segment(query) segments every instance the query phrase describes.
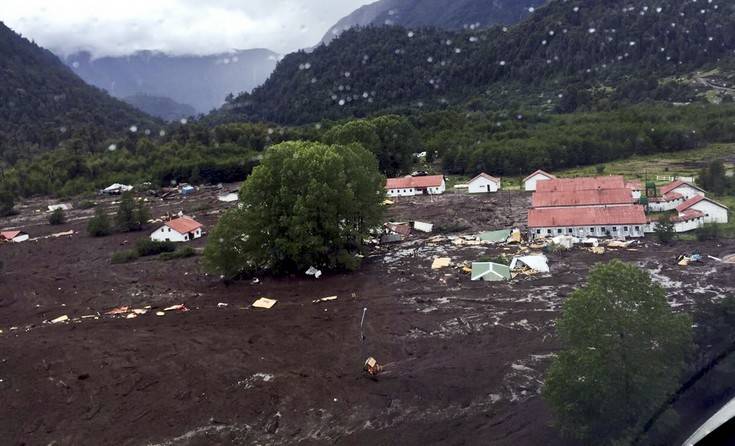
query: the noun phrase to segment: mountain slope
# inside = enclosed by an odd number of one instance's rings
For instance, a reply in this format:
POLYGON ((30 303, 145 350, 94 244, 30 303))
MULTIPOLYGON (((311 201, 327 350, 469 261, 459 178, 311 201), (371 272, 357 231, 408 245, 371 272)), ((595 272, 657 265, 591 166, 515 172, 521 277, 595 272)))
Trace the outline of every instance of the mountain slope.
POLYGON ((139 95, 166 97, 176 102, 194 107, 198 113, 205 113, 222 105, 229 94, 234 95, 251 90, 265 81, 275 67, 279 55, 263 48, 208 56, 170 56, 162 53, 146 51, 123 57, 106 57, 93 59, 89 53, 77 53, 65 58, 65 62, 83 79, 90 84, 106 90, 115 97, 122 98, 139 95))
POLYGON ((156 121, 147 115, 87 84, 75 75, 54 55, 23 38, 0 22, 0 71, 2 77, 0 87, 0 156, 11 161, 19 156, 54 148, 62 141, 74 137, 84 138, 87 142, 96 142, 114 133, 123 131, 133 125, 157 125, 156 121))
POLYGON ((146 113, 164 120, 168 122, 175 121, 196 115, 196 110, 192 107, 188 105, 178 103, 169 98, 141 94, 122 98, 125 102, 146 113))
POLYGON ((385 25, 397 25, 409 28, 430 26, 439 28, 456 30, 471 27, 486 27, 499 24, 511 25, 518 22, 528 15, 530 9, 541 5, 547 0, 385 0, 381 0, 362 7, 342 19, 329 30, 321 42, 328 43, 348 28, 385 25))
POLYGON ((659 7, 649 7, 647 0, 556 0, 538 9, 523 22, 509 29, 499 28, 453 32, 430 29, 421 29, 409 32, 399 27, 351 29, 327 46, 319 46, 313 53, 299 52, 285 57, 264 85, 231 101, 213 118, 217 121, 244 119, 269 120, 284 123, 303 123, 357 116, 388 110, 401 111, 409 107, 442 107, 448 104, 467 105, 467 101, 496 108, 504 101, 530 100, 553 106, 565 101, 564 92, 576 84, 597 85, 602 93, 618 94, 617 88, 637 79, 654 90, 662 78, 710 66, 734 54, 731 42, 735 41, 735 5, 718 5, 687 0, 671 0, 659 7))

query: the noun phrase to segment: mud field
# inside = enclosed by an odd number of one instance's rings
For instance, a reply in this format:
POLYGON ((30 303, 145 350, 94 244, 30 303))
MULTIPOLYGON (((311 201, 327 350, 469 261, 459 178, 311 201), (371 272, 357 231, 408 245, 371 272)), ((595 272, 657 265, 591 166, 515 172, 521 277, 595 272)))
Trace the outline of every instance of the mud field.
MULTIPOLYGON (((452 236, 414 235, 407 242, 371 250, 359 272, 313 278, 302 275, 278 279, 263 277, 226 286, 201 270, 198 257, 167 262, 147 257, 125 265, 110 265, 111 253, 125 249, 154 230, 93 239, 83 231, 92 211, 68 211, 69 223, 56 228, 46 224, 45 201, 23 205, 21 216, 0 222, 3 229, 20 225, 35 238, 73 229, 76 234, 0 246, 0 257, 5 265, 0 280, 0 433, 3 444, 54 445, 106 444, 127 445, 431 444, 564 445, 550 426, 550 415, 539 394, 544 373, 558 347, 553 328, 565 298, 582 282, 593 263, 618 258, 640 265, 668 290, 671 304, 679 311, 687 311, 695 301, 718 299, 735 290, 735 267, 706 258, 735 252, 735 243, 680 243, 664 248, 649 240, 631 250, 610 251, 600 256, 581 249, 550 255, 551 274, 518 278, 508 283, 473 282, 460 268, 430 269, 434 257, 451 257, 455 263, 516 252, 518 248, 502 246, 459 246, 453 243, 454 236, 524 224, 528 196, 518 193, 485 197, 454 195, 399 200, 389 210, 389 219, 429 221, 452 236), (362 376, 362 362, 370 355, 388 367, 376 381, 362 376), (704 262, 683 269, 675 264, 676 255, 697 250, 706 256, 704 262), (120 305, 150 311, 131 319, 103 314, 120 305), (260 296, 279 300, 271 310, 255 310, 249 305, 260 296), (156 312, 173 304, 185 304, 189 312, 156 312), (65 314, 72 321, 54 324, 47 322, 65 314), (360 320, 365 308, 364 341, 360 332, 360 320), (326 296, 338 296, 336 301, 312 303, 326 296)), ((216 202, 216 192, 203 192, 186 200, 152 201, 155 216, 184 209, 211 228, 224 204, 216 202)), ((207 237, 192 244, 203 248, 207 237)))

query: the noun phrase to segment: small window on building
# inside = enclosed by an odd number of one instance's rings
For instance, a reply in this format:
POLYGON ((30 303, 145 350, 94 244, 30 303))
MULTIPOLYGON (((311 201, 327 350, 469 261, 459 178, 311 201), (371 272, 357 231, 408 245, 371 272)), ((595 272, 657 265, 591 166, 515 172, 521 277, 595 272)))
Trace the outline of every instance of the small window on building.
POLYGON ((541 230, 539 229, 537 229, 536 232, 537 234, 541 234, 541 230))
POLYGON ((624 226, 623 230, 626 232, 630 229, 626 226, 624 226))
POLYGON ((568 228, 568 233, 571 233, 569 234, 573 233, 573 228, 568 228))
POLYGON ((595 228, 593 227, 591 227, 590 230, 591 233, 594 233, 595 232, 595 228))
POLYGON ((635 229, 636 231, 640 231, 640 227, 639 226, 635 226, 635 229))
POLYGON ((552 230, 550 229, 548 229, 547 232, 548 234, 552 234, 552 230))
POLYGON ((562 234, 563 232, 563 230, 562 229, 558 229, 557 232, 558 234, 562 234))
POLYGON ((612 231, 614 232, 617 232, 617 227, 612 227, 612 231))

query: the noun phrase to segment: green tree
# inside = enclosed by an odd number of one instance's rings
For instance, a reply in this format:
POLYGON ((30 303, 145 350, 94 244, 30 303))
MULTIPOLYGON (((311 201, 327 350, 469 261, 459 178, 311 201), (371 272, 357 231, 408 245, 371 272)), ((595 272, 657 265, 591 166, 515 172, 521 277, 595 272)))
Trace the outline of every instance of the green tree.
POLYGON ((565 303, 563 315, 558 322, 558 333, 564 346, 547 373, 543 394, 553 411, 557 425, 567 435, 599 444, 623 443, 636 432, 677 387, 692 345, 691 320, 686 314, 674 314, 667 302, 664 289, 652 282, 648 273, 635 266, 615 260, 592 269, 586 286, 575 291, 565 303))
POLYGON ((370 230, 381 222, 384 178, 379 174, 376 160, 370 152, 358 145, 340 146, 298 141, 279 144, 268 149, 262 162, 244 184, 240 192, 241 206, 225 215, 209 237, 205 253, 205 262, 209 269, 230 279, 248 271, 268 270, 277 273, 301 271, 313 266, 328 270, 357 268, 359 262, 358 253, 370 230))
POLYGON ((13 193, 4 187, 0 186, 0 217, 5 216, 12 215, 14 212, 15 198, 13 193))
POLYGON ((63 209, 59 208, 56 208, 51 214, 49 217, 49 224, 52 225, 59 225, 64 224, 66 220, 65 215, 63 209))
POLYGON ((674 229, 674 225, 669 214, 663 214, 657 222, 655 228, 655 233, 659 241, 664 244, 667 244, 673 240, 675 234, 674 229))
POLYGON ((87 230, 90 235, 94 237, 99 237, 106 236, 111 234, 111 227, 109 219, 107 215, 101 208, 96 208, 94 217, 88 222, 87 230))
POLYGON ((344 145, 357 143, 375 154, 378 160, 380 171, 390 176, 395 176, 406 172, 413 165, 413 154, 419 151, 421 147, 421 139, 418 130, 404 117, 393 115, 386 115, 368 120, 355 120, 333 127, 324 134, 323 141, 328 144, 339 144, 344 145))
POLYGON ((135 202, 132 194, 127 192, 122 195, 120 204, 116 216, 116 222, 118 229, 125 232, 138 231, 142 229, 150 218, 150 213, 149 211, 142 201, 135 202))
POLYGON ((726 174, 726 170, 722 161, 720 160, 714 160, 705 168, 700 172, 699 181, 700 185, 705 189, 719 195, 726 193, 730 181, 726 174))

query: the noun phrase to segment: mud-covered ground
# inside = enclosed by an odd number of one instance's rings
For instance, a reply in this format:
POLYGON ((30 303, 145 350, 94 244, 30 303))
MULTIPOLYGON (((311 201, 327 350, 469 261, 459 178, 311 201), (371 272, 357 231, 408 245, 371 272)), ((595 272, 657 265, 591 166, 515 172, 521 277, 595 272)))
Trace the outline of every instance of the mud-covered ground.
MULTIPOLYGON (((695 301, 718 299, 735 289, 735 267, 709 259, 684 269, 675 264, 677 254, 695 251, 718 257, 735 251, 735 243, 680 243, 664 248, 649 240, 631 249, 596 255, 581 249, 550 255, 551 274, 519 278, 509 283, 472 282, 460 267, 431 270, 434 257, 451 257, 456 264, 490 256, 514 254, 520 248, 505 246, 461 246, 453 243, 454 236, 524 224, 529 197, 519 193, 477 197, 454 195, 399 200, 389 209, 389 219, 429 221, 452 236, 414 235, 404 243, 373 249, 358 272, 312 278, 302 275, 277 279, 264 277, 227 286, 202 271, 199 257, 166 262, 150 257, 122 265, 110 265, 110 256, 153 231, 90 239, 83 230, 92 211, 69 211, 69 224, 49 227, 42 200, 26 204, 17 218, 0 222, 1 228, 20 226, 35 238, 74 229, 75 235, 45 238, 24 243, 0 245, 4 271, 0 277, 0 434, 4 444, 228 445, 233 444, 433 444, 566 445, 549 425, 551 416, 539 395, 544 373, 558 348, 553 325, 566 296, 582 283, 592 264, 617 258, 639 264, 669 291, 670 302, 679 311, 688 311, 695 301), (386 366, 386 372, 374 381, 363 376, 362 363, 370 355, 386 366), (133 319, 103 314, 118 305, 150 310, 133 319), (249 305, 260 296, 279 300, 271 310, 255 310, 249 305), (191 311, 155 313, 173 304, 185 304, 191 311), (46 322, 65 314, 72 321, 54 324, 46 322), (337 295, 337 300, 316 304, 312 300, 337 295), (364 312, 363 340, 359 323, 364 312)), ((184 209, 211 228, 224 205, 216 201, 216 191, 207 191, 185 200, 151 201, 155 216, 184 209)), ((203 247, 207 237, 192 244, 203 247)), ((113 207, 112 198, 101 205, 113 207)))

